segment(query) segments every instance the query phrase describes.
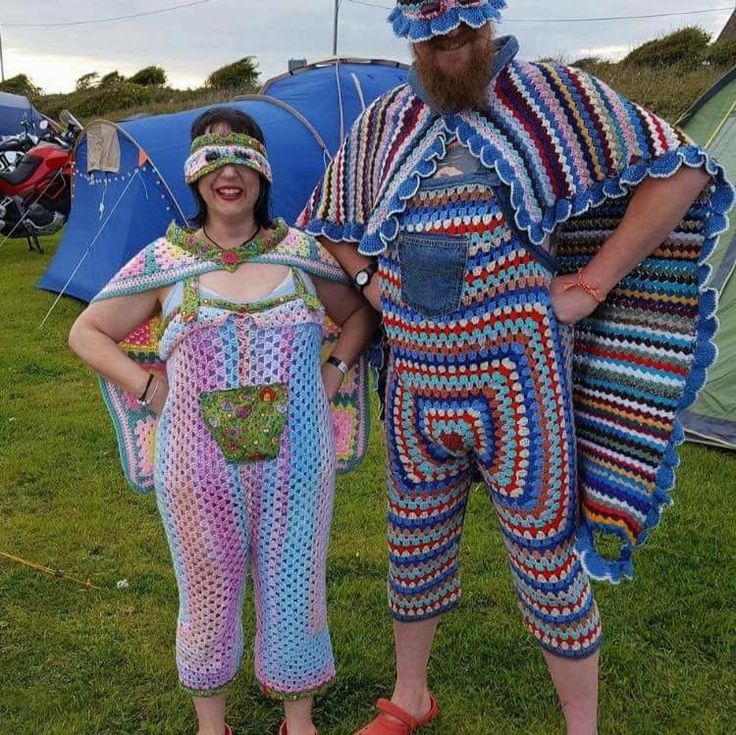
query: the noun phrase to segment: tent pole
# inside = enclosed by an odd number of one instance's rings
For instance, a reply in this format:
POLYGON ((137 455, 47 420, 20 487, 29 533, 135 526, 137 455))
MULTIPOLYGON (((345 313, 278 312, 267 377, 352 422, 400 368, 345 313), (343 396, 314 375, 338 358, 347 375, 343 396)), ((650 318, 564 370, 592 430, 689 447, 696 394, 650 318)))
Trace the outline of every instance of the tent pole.
POLYGON ((338 22, 339 8, 340 0, 334 0, 334 12, 333 35, 333 42, 332 55, 337 57, 338 28, 338 22))
POLYGON ((5 81, 4 70, 3 54, 2 47, 2 31, 0 27, 0 81, 3 82, 5 81))

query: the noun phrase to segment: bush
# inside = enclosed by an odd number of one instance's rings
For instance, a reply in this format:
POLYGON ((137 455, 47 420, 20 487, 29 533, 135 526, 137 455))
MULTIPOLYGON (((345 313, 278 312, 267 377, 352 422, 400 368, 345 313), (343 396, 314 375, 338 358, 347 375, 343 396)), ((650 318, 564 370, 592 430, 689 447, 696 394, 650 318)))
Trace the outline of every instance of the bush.
POLYGON ((34 85, 28 76, 24 74, 19 74, 0 83, 0 91, 35 98, 42 94, 42 90, 38 87, 34 85))
POLYGON ((107 74, 101 78, 97 87, 101 88, 118 87, 125 83, 125 79, 117 70, 107 74))
POLYGON ((622 63, 627 66, 656 68, 666 66, 677 66, 689 68, 694 68, 703 62, 710 40, 710 35, 703 29, 696 27, 688 27, 641 45, 626 56, 622 63))
POLYGON ((163 68, 155 66, 149 66, 140 70, 129 79, 129 82, 143 86, 162 86, 166 84, 167 80, 166 73, 163 68))
POLYGON ((253 57, 248 56, 213 72, 206 80, 205 86, 213 89, 249 92, 257 91, 259 73, 258 66, 253 57))
POLYGON ((570 65, 590 74, 597 76, 603 73, 612 66, 614 66, 614 62, 609 61, 598 57, 585 57, 572 62, 570 65))
POLYGON ((89 72, 77 79, 75 87, 76 91, 85 91, 93 88, 97 86, 99 82, 99 74, 96 72, 89 72))
POLYGON ((736 64, 736 41, 732 40, 722 40, 709 47, 705 55, 705 61, 712 65, 730 68, 736 64))
POLYGON ((111 111, 146 105, 151 102, 153 95, 153 88, 143 86, 126 81, 112 80, 106 85, 101 84, 95 88, 82 93, 78 93, 68 96, 67 103, 75 114, 84 118, 93 118, 101 116, 111 111))

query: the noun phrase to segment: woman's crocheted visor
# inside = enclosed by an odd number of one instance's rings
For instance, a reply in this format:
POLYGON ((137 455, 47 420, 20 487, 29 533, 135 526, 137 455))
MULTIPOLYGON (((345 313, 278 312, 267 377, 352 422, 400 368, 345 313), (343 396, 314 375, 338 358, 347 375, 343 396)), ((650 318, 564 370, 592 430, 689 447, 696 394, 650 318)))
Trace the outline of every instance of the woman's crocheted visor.
POLYGON ((500 21, 500 10, 506 7, 506 0, 422 0, 418 2, 407 0, 399 0, 388 18, 396 35, 407 38, 413 42, 425 41, 432 37, 447 34, 463 23, 474 28, 478 28, 491 21, 500 21))
POLYGON ((224 134, 211 133, 195 138, 192 142, 190 154, 185 163, 184 170, 186 183, 190 185, 209 173, 229 164, 248 167, 254 170, 270 183, 272 183, 272 171, 268 161, 264 145, 253 137, 240 133, 232 133, 224 134))

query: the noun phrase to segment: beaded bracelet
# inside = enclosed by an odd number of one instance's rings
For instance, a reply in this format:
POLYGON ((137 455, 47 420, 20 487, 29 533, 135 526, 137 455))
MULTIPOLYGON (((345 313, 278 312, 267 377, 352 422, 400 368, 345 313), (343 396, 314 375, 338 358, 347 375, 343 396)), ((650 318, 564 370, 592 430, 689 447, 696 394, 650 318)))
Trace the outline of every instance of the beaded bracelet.
POLYGON ((577 278, 575 282, 568 283, 563 287, 563 291, 566 292, 574 288, 580 288, 593 298, 598 304, 602 304, 606 298, 602 296, 599 288, 587 283, 583 278, 582 269, 577 272, 577 278))

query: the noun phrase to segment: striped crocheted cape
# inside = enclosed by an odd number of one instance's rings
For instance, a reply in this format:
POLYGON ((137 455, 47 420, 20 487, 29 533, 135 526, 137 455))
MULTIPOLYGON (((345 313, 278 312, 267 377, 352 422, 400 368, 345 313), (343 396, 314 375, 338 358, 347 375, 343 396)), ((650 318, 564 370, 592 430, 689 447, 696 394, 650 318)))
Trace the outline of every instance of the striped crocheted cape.
MULTIPOLYGON (((706 370, 715 358, 716 294, 706 287, 710 269, 706 262, 726 224, 735 195, 720 166, 678 130, 580 70, 563 66, 510 60, 492 77, 488 110, 441 116, 433 112, 416 83, 399 86, 375 101, 356 122, 296 224, 309 232, 336 241, 357 242, 361 253, 377 256, 396 238, 405 202, 417 191, 421 178, 433 175, 450 139, 456 138, 508 187, 517 232, 538 245, 554 230, 561 273, 574 272, 585 264, 617 226, 637 185, 647 177, 671 177, 682 165, 705 168, 713 181, 662 245, 612 291, 604 304, 576 327, 574 390, 581 510, 577 549, 590 576, 615 582, 633 575, 632 551, 644 542, 668 503, 678 460, 675 448, 684 438, 676 413, 690 404, 705 381, 706 370), (603 554, 600 535, 615 552, 603 554)), ((513 58, 515 39, 503 39, 500 54, 513 58)))
MULTIPOLYGON (((221 264, 198 256, 177 244, 168 236, 153 242, 136 255, 120 270, 94 299, 96 301, 125 296, 173 284, 184 279, 221 269, 221 264)), ((135 490, 146 493, 153 489, 153 463, 157 417, 146 408, 140 406, 136 397, 107 380, 100 379, 101 389, 116 431, 121 462, 126 479, 135 490)), ((338 472, 350 471, 362 460, 368 445, 370 423, 367 358, 363 355, 350 370, 331 406, 338 472)), ((313 276, 340 283, 350 283, 341 267, 314 238, 279 221, 278 226, 285 234, 275 247, 265 254, 253 257, 248 261, 288 266, 300 269, 313 276)), ((159 353, 159 341, 163 324, 158 316, 143 322, 119 344, 126 354, 152 372, 166 371, 159 353)), ((323 346, 323 359, 328 355, 341 330, 327 318, 323 346)))

